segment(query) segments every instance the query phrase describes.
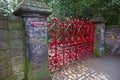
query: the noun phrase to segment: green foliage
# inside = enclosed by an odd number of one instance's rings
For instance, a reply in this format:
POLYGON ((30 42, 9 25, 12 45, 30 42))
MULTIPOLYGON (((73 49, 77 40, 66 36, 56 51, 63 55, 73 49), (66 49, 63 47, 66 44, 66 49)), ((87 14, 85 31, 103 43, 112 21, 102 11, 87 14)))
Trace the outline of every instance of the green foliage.
POLYGON ((94 50, 95 56, 100 57, 102 54, 98 47, 96 46, 98 45, 94 45, 94 50))
POLYGON ((2 1, 0 1, 0 13, 4 14, 9 13, 11 12, 8 10, 8 4, 9 6, 8 1, 4 0, 2 1))
POLYGON ((51 7, 52 11, 52 15, 50 17, 52 18, 54 16, 58 16, 56 17, 62 18, 63 14, 66 14, 66 16, 72 16, 70 15, 75 16, 74 14, 75 12, 75 6, 74 8, 75 3, 74 2, 76 1, 72 0, 54 0, 54 1, 47 4, 51 7))
POLYGON ((46 0, 47 3, 48 1, 48 5, 51 7, 52 11, 52 15, 49 17, 53 18, 51 17, 56 16, 60 18, 62 17, 64 13, 68 16, 72 16, 71 15, 74 17, 76 16, 76 12, 80 13, 77 15, 81 18, 87 18, 91 19, 91 17, 95 14, 102 14, 105 18, 107 22, 107 24, 120 24, 120 0, 54 0, 50 2, 50 0, 46 0))
POLYGON ((0 14, 2 14, 11 15, 14 9, 22 0, 1 0, 0 3, 0 14))

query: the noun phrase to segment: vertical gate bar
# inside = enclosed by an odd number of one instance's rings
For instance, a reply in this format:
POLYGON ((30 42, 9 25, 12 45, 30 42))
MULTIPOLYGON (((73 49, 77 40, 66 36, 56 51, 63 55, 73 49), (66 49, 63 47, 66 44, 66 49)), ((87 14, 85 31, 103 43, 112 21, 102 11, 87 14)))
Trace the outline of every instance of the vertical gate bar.
MULTIPOLYGON (((51 70, 55 69, 54 70, 54 71, 68 64, 72 63, 81 59, 87 58, 91 56, 93 51, 94 45, 94 37, 95 25, 92 21, 88 22, 87 18, 85 22, 83 18, 82 21, 79 21, 79 20, 77 17, 74 21, 71 17, 70 19, 67 23, 64 21, 59 22, 59 24, 56 20, 56 23, 53 19, 52 23, 55 23, 56 26, 52 26, 55 27, 52 29, 55 29, 50 31, 52 32, 49 32, 53 41, 50 43, 48 44, 53 44, 49 46, 53 48, 51 49, 50 50, 49 55, 51 55, 51 57, 49 57, 51 70), (61 33, 61 38, 60 36, 61 33)), ((56 17, 55 20, 57 19, 56 17)))

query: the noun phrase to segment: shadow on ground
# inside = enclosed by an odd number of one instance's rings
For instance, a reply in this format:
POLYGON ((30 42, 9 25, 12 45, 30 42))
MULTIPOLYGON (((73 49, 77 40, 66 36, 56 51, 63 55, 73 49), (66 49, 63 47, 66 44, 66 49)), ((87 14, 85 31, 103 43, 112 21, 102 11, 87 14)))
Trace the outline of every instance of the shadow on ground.
POLYGON ((105 55, 99 58, 96 58, 96 57, 81 61, 80 61, 61 70, 56 72, 53 75, 52 73, 52 77, 53 79, 51 80, 120 80, 120 55, 105 55))

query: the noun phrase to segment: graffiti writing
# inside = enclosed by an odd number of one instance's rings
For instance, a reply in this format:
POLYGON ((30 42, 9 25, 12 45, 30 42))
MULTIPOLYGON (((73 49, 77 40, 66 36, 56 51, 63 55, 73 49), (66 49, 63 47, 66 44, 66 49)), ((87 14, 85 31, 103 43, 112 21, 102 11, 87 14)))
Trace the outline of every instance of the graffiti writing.
MULTIPOLYGON (((114 34, 114 40, 115 44, 113 46, 112 50, 111 50, 113 54, 120 54, 120 37, 117 33, 116 36, 114 34)), ((113 38, 112 37, 112 39, 113 39, 113 38)))
POLYGON ((110 50, 112 54, 120 54, 120 34, 119 29, 115 28, 113 28, 107 31, 106 32, 106 38, 105 36, 106 40, 105 38, 105 43, 110 46, 111 46, 111 49, 110 50))
POLYGON ((45 26, 45 22, 40 22, 30 21, 30 23, 32 26, 33 27, 43 27, 44 24, 45 26))
POLYGON ((47 49, 46 45, 47 47, 47 28, 45 27, 46 23, 46 20, 43 18, 33 18, 25 17, 25 20, 26 24, 24 25, 26 25, 25 29, 26 27, 27 37, 27 46, 28 54, 27 52, 28 56, 28 57, 31 63, 34 64, 34 67, 37 68, 43 65, 40 65, 44 63, 43 62, 47 54, 46 53, 47 49))

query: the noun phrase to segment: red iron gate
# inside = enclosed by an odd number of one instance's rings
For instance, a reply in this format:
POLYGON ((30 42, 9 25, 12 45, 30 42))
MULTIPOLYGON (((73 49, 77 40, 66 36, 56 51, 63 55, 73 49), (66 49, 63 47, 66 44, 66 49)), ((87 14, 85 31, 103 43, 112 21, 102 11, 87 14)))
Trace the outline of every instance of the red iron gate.
POLYGON ((78 18, 74 19, 70 18, 70 20, 68 21, 65 20, 61 21, 57 18, 56 17, 48 24, 49 28, 48 30, 49 32, 49 46, 48 51, 49 65, 50 69, 52 72, 64 66, 65 65, 67 65, 71 63, 88 57, 92 55, 93 54, 94 42, 94 35, 95 27, 95 23, 91 21, 89 22, 88 22, 87 18, 85 22, 85 20, 81 20, 81 22, 78 18))

